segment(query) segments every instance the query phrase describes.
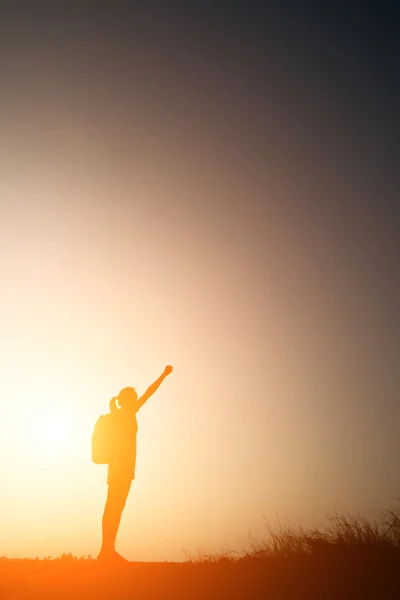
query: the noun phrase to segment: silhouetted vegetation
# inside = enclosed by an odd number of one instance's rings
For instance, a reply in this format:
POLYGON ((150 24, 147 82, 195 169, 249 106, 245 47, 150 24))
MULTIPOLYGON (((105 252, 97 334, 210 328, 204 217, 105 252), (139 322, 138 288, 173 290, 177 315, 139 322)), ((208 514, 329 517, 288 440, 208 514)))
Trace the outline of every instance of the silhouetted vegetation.
POLYGON ((388 510, 369 518, 362 516, 332 515, 324 528, 310 530, 278 524, 275 528, 267 527, 267 534, 263 540, 250 536, 247 550, 240 553, 227 551, 214 554, 198 552, 187 556, 184 563, 132 563, 107 568, 89 556, 76 557, 65 553, 56 558, 33 559, 0 559, 0 589, 12 595, 17 593, 24 598, 58 598, 116 598, 199 599, 257 600, 267 598, 287 599, 318 598, 400 598, 400 510, 388 510))
POLYGON ((283 526, 280 522, 277 527, 272 527, 266 523, 267 535, 261 539, 256 538, 250 533, 247 551, 240 553, 233 551, 227 551, 216 553, 206 553, 198 550, 196 554, 185 551, 187 561, 197 563, 205 562, 210 563, 230 562, 235 563, 246 561, 265 561, 289 559, 295 557, 314 556, 318 555, 329 556, 352 553, 378 553, 400 557, 400 510, 389 509, 372 518, 360 515, 342 515, 336 514, 327 517, 328 523, 324 528, 306 530, 301 527, 283 526))

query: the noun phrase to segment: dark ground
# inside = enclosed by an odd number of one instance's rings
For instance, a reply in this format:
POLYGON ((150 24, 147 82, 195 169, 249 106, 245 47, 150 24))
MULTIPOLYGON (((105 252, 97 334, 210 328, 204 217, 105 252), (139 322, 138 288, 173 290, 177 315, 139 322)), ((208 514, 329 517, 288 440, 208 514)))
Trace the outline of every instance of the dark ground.
POLYGON ((255 560, 248 562, 232 563, 226 560, 216 564, 204 563, 128 563, 118 568, 106 569, 94 560, 20 560, 6 559, 0 560, 0 598, 5 600, 86 599, 118 599, 123 598, 171 600, 222 600, 226 600, 329 598, 351 599, 366 598, 400 598, 400 574, 397 563, 368 561, 358 565, 342 556, 339 560, 331 557, 327 560, 317 560, 312 557, 266 563, 255 560))

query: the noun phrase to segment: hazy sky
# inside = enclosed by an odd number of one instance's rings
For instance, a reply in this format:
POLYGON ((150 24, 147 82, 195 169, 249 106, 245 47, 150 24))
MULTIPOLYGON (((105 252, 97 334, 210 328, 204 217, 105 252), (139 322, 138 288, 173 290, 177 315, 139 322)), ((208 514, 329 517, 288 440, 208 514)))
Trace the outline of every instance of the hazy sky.
POLYGON ((132 560, 179 560, 188 551, 240 546, 250 529, 257 531, 277 514, 295 523, 313 523, 334 508, 354 511, 387 507, 400 492, 398 263, 399 237, 398 171, 399 48, 396 10, 372 1, 347 3, 251 2, 1 2, 0 13, 0 268, 1 275, 0 444, 1 468, 0 555, 24 556, 97 553, 100 541, 100 521, 106 493, 106 469, 91 463, 90 447, 93 424, 121 388, 131 384, 142 391, 171 363, 175 371, 140 413, 136 477, 121 524, 118 550, 132 560), (59 436, 40 435, 44 421, 66 423, 59 436))

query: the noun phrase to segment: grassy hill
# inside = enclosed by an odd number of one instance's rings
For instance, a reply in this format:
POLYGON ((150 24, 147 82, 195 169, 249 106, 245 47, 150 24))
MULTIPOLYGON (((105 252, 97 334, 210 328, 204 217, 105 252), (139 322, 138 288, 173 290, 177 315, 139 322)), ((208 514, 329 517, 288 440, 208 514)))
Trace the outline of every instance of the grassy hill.
POLYGON ((380 598, 400 598, 400 515, 398 511, 385 511, 372 521, 362 517, 334 516, 325 530, 304 531, 300 528, 281 527, 270 531, 265 541, 251 540, 249 550, 243 554, 204 555, 179 563, 130 563, 117 567, 106 567, 89 558, 75 558, 70 553, 54 559, 0 559, 0 599, 30 599, 120 599, 124 598, 168 600, 227 600, 331 598, 380 598))

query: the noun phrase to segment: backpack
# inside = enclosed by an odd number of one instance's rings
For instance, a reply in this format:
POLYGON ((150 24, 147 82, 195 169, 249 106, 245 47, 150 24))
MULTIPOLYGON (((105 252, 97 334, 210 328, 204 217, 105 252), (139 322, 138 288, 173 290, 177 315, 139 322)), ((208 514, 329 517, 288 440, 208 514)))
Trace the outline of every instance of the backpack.
POLYGON ((95 424, 92 436, 92 461, 96 464, 109 464, 114 454, 116 435, 116 421, 115 417, 117 410, 115 403, 115 399, 112 399, 110 403, 110 413, 108 413, 99 417, 95 424))

